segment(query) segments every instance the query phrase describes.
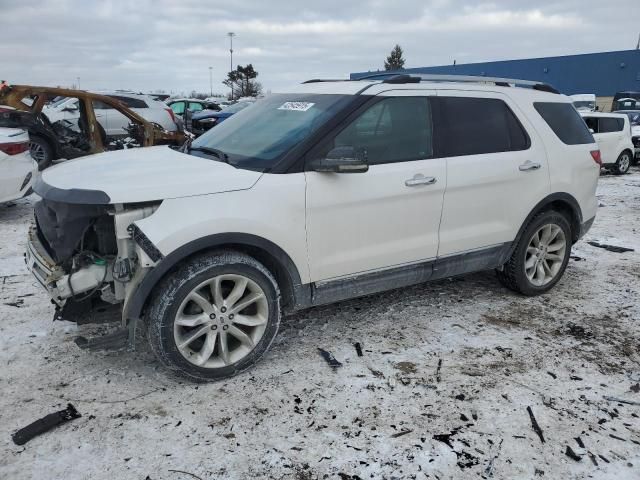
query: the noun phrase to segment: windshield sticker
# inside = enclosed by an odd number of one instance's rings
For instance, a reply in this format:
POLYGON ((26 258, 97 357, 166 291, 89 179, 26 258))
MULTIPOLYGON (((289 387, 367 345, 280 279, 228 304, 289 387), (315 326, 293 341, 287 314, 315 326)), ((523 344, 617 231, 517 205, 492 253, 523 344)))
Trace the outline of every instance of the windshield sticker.
POLYGON ((282 106, 278 107, 278 110, 286 110, 299 111, 303 111, 303 112, 308 110, 315 105, 315 103, 305 102, 285 102, 282 106))

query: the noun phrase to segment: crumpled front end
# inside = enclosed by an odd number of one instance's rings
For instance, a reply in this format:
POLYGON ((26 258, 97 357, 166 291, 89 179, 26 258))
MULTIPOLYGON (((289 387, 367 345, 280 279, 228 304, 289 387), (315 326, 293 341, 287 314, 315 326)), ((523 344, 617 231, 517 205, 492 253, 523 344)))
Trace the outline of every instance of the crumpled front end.
POLYGON ((142 204, 110 205, 74 204, 44 199, 35 205, 35 221, 29 231, 25 259, 28 267, 36 279, 47 291, 56 305, 56 318, 83 323, 99 323, 122 313, 124 304, 146 273, 155 263, 136 241, 134 222, 153 214, 160 202, 142 204))

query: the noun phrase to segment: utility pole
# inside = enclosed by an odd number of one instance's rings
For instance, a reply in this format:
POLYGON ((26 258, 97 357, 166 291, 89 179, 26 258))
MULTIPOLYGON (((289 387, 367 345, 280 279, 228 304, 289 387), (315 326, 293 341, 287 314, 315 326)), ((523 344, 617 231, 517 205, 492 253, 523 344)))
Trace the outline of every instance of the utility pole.
POLYGON ((213 96, 212 78, 212 66, 207 67, 209 68, 210 84, 210 96, 213 96))
MULTIPOLYGON (((228 32, 227 34, 230 40, 230 72, 234 71, 233 70, 233 37, 237 35, 233 32, 228 32)), ((233 100, 233 93, 234 95, 233 89, 233 85, 231 85, 231 100, 233 100)))

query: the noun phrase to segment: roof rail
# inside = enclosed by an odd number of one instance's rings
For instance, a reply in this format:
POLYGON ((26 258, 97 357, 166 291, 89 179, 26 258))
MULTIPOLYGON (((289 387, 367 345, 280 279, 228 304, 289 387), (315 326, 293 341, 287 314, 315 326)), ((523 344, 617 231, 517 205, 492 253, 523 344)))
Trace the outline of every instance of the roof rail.
POLYGON ((315 78, 317 79, 312 79, 302 82, 302 84, 316 83, 327 82, 337 82, 348 81, 348 79, 325 79, 315 78))
POLYGON ((538 81, 482 76, 453 75, 435 74, 411 73, 375 73, 352 80, 382 80, 383 83, 415 83, 420 81, 477 83, 492 83, 498 86, 508 87, 512 85, 516 86, 527 87, 542 91, 559 94, 560 92, 550 85, 538 81), (391 77, 383 79, 379 77, 391 77))

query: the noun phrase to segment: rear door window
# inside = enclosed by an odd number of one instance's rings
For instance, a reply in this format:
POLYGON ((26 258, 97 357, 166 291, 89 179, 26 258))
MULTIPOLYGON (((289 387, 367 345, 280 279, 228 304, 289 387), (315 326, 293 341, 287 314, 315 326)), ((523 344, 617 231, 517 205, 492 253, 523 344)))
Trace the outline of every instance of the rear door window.
POLYGON ((600 117, 599 120, 599 130, 596 130, 600 133, 605 133, 618 132, 623 130, 624 124, 624 120, 622 119, 607 117, 600 117))
POLYGON ((504 100, 492 98, 455 97, 437 97, 443 125, 438 126, 440 145, 444 156, 460 156, 524 150, 528 149, 530 145, 530 139, 524 128, 504 100))
POLYGON ((560 140, 567 145, 590 144, 595 142, 586 124, 575 109, 571 103, 545 102, 534 102, 534 107, 560 140))

